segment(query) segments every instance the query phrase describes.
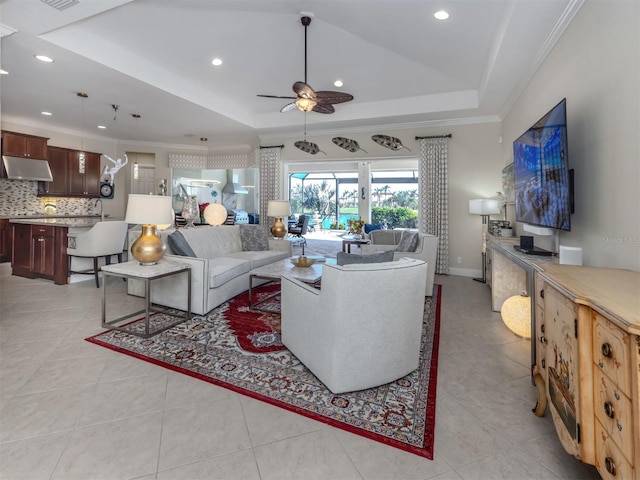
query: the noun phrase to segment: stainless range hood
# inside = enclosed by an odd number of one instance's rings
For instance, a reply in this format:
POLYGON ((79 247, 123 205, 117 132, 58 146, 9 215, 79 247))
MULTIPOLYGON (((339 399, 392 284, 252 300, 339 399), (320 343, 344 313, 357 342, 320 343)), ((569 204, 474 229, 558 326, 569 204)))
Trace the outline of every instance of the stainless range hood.
POLYGON ((227 182, 222 191, 222 193, 226 193, 228 194, 232 193, 237 194, 248 194, 248 190, 240 185, 238 182, 238 176, 233 174, 233 170, 227 170, 227 182))
POLYGON ((49 165, 47 161, 20 157, 2 156, 3 161, 7 176, 8 179, 28 180, 43 181, 52 181, 53 179, 49 165))

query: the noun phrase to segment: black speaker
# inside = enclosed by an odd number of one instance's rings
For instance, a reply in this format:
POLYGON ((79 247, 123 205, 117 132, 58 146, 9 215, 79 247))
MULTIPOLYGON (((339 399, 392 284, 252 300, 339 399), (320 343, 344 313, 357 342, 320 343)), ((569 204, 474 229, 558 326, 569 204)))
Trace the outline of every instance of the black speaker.
POLYGON ((525 250, 528 251, 533 250, 534 244, 534 240, 533 236, 521 236, 520 239, 520 246, 521 250, 525 250))
POLYGON ((111 185, 110 182, 100 182, 100 194, 101 198, 112 199, 114 198, 114 185, 111 185))

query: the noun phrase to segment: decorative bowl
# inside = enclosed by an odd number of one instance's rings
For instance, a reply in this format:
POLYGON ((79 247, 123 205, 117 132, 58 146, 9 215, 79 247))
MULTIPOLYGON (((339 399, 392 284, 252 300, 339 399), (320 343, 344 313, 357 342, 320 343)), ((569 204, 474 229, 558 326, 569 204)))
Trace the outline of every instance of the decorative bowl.
POLYGON ((293 265, 297 267, 309 267, 316 263, 316 260, 314 259, 309 258, 305 256, 301 256, 297 258, 291 258, 290 260, 293 265))

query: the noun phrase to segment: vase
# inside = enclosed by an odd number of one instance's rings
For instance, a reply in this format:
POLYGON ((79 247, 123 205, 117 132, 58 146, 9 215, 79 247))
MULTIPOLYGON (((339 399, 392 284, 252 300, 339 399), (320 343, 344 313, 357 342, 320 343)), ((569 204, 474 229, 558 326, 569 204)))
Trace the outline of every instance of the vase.
POLYGON ((196 195, 189 195, 185 200, 183 205, 182 212, 182 216, 186 221, 185 228, 195 227, 194 223, 195 219, 199 217, 199 208, 196 195))

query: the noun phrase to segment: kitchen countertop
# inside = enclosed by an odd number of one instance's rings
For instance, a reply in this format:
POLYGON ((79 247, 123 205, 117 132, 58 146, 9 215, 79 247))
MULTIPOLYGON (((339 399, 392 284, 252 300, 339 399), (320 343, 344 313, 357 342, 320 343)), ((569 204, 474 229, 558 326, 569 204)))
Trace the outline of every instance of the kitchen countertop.
MULTIPOLYGON (((44 225, 60 227, 90 227, 101 221, 100 216, 76 216, 54 217, 49 216, 47 217, 14 217, 10 219, 10 223, 15 223, 37 225, 44 225)), ((105 221, 109 221, 124 220, 117 218, 105 217, 105 221)))
MULTIPOLYGON (((15 215, 0 215, 0 219, 40 219, 63 218, 96 218, 100 217, 100 214, 83 214, 85 215, 77 214, 46 214, 43 213, 39 214, 33 214, 23 215, 19 214, 15 215)), ((109 216, 108 214, 105 214, 105 218, 109 216)))

